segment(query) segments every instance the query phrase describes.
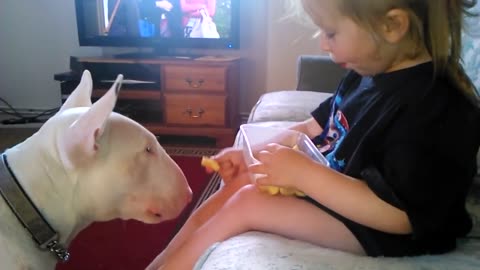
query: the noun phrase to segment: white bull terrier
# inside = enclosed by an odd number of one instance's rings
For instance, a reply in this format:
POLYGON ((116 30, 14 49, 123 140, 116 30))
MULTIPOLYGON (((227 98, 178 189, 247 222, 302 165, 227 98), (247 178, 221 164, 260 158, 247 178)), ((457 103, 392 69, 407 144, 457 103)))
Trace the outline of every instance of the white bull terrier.
POLYGON ((147 223, 157 223, 177 217, 191 199, 192 194, 184 175, 178 166, 166 153, 157 141, 154 135, 135 121, 112 111, 116 101, 122 78, 121 74, 110 90, 100 99, 92 105, 91 101, 92 81, 90 73, 85 71, 78 86, 65 102, 58 113, 52 117, 33 135, 21 143, 5 151, 0 160, 0 229, 0 269, 10 270, 25 269, 54 269, 57 262, 68 257, 63 247, 67 247, 76 234, 94 221, 105 221, 117 218, 126 219, 134 219, 147 223), (53 242, 56 238, 54 232, 58 232, 58 240, 53 242), (25 194, 25 198, 21 198, 18 194, 25 194), (11 209, 10 204, 14 205, 15 211, 11 209))

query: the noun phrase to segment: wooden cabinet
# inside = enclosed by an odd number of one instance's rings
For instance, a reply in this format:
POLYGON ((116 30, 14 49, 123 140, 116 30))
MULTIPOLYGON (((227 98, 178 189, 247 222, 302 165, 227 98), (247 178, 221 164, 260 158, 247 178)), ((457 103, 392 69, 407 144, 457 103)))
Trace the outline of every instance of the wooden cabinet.
POLYGON ((190 125, 194 126, 203 125, 221 127, 225 126, 226 120, 225 114, 226 114, 226 95, 212 95, 190 94, 165 93, 165 125, 190 125))
POLYGON ((61 82, 62 96, 64 100, 78 83, 79 77, 84 69, 89 69, 94 80, 93 98, 97 98, 102 96, 118 73, 122 73, 127 81, 123 84, 115 110, 139 122, 156 135, 202 136, 214 138, 218 147, 231 146, 239 125, 238 98, 239 70, 239 59, 234 59, 209 61, 165 58, 155 59, 71 58, 72 71, 68 73, 56 74, 55 79, 61 82))
POLYGON ((227 85, 228 67, 195 66, 175 65, 167 65, 162 68, 164 81, 164 87, 165 91, 179 91, 183 90, 190 91, 197 93, 201 93, 216 92, 222 94, 228 92, 227 85))

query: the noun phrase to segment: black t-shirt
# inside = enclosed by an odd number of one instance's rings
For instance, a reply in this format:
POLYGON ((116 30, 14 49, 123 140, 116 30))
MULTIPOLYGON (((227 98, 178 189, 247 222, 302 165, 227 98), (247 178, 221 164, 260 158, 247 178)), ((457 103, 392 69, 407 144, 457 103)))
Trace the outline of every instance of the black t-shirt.
POLYGON ((433 66, 430 62, 401 70, 369 77, 363 77, 353 71, 348 73, 333 96, 318 107, 312 115, 324 129, 323 133, 314 140, 331 164, 332 168, 356 178, 362 179, 382 199, 406 212, 413 227, 412 237, 424 247, 427 252, 437 253, 446 251, 455 246, 455 238, 467 234, 471 228, 471 220, 465 208, 465 199, 473 178, 476 172, 476 156, 480 143, 480 112, 447 78, 440 76, 433 80, 433 66))

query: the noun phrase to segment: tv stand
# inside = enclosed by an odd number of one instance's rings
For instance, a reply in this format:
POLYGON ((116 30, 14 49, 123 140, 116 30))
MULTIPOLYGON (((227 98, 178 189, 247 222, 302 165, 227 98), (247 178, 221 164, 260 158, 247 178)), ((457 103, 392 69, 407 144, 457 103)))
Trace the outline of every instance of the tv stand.
POLYGON ((113 55, 113 58, 120 59, 153 59, 160 58, 160 55, 159 55, 154 52, 134 52, 130 53, 124 53, 113 55))
POLYGON ((173 49, 160 47, 155 47, 153 51, 141 51, 141 50, 134 52, 123 53, 114 55, 111 57, 118 59, 173 59, 177 58, 178 59, 194 59, 205 56, 204 55, 192 53, 180 53, 173 49))
POLYGON ((156 135, 197 136, 214 138, 218 147, 232 146, 239 124, 238 99, 239 73, 239 65, 240 59, 227 59, 223 61, 214 61, 177 58, 145 58, 71 57, 71 71, 55 75, 55 80, 61 81, 62 103, 78 84, 83 70, 88 69, 92 74, 94 85, 92 96, 94 100, 102 96, 111 85, 113 79, 120 73, 124 74, 125 81, 122 86, 115 110, 139 122, 156 135))

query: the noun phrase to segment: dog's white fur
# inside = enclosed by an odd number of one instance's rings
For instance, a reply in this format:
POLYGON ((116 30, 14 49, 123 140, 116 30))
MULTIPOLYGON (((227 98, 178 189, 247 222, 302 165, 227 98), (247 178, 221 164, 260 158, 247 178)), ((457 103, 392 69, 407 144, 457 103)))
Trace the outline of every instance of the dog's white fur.
MULTIPOLYGON (((16 146, 6 150, 8 161, 18 180, 36 206, 60 236, 60 242, 67 246, 77 233, 94 221, 107 221, 115 218, 134 219, 148 223, 156 223, 176 217, 191 199, 191 191, 183 173, 177 165, 166 153, 157 141, 154 135, 136 122, 112 111, 117 97, 115 89, 121 81, 121 76, 104 96, 92 105, 91 101, 92 81, 90 73, 86 70, 79 85, 69 97, 57 114, 52 117, 32 136, 16 146)), ((0 197, 0 268, 9 270, 24 269, 55 269, 56 259, 53 254, 39 249, 29 234, 21 225, 4 200, 0 197)))

